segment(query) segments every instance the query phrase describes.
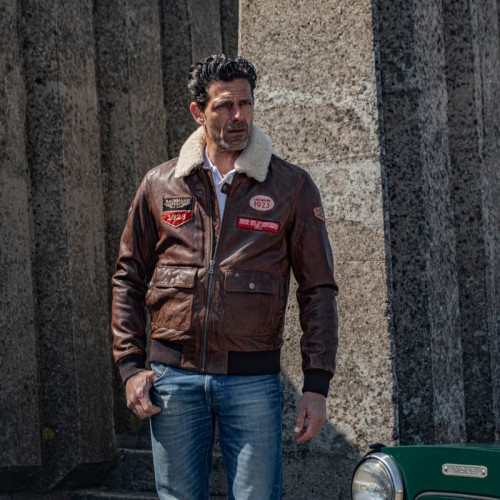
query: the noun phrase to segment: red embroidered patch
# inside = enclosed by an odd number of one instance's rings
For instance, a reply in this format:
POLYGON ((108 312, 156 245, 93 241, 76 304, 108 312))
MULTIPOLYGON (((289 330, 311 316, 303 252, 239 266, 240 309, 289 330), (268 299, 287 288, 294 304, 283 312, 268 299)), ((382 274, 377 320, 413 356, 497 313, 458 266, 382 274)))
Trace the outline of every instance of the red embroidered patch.
POLYGON ((162 213, 162 220, 166 223, 172 226, 177 227, 191 220, 193 213, 191 210, 183 210, 179 211, 170 211, 162 213))
POLYGON ((317 207, 313 207, 313 213, 315 217, 323 222, 325 222, 325 216, 324 211, 322 206, 315 206, 317 207))
POLYGON ((180 197, 178 198, 164 198, 163 202, 162 219, 165 223, 174 227, 177 227, 187 222, 193 218, 193 197, 180 197))
POLYGON ((237 227, 242 228, 260 231, 264 231, 271 232, 275 233, 279 231, 280 227, 280 223, 272 221, 267 221, 256 219, 241 217, 239 217, 237 223, 237 227))

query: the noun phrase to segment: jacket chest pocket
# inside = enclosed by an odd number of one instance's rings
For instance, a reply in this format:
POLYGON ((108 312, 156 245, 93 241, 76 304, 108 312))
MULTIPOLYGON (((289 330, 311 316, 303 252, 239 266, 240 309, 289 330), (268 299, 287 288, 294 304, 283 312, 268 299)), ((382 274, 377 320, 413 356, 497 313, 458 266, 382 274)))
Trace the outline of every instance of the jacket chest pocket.
POLYGON ((275 333, 275 326, 279 318, 277 318, 281 275, 268 273, 244 271, 228 271, 225 276, 224 289, 224 305, 223 330, 226 335, 235 336, 249 335, 254 336, 267 336, 275 333))
POLYGON ((160 266, 156 269, 152 281, 152 287, 147 299, 147 304, 151 317, 152 325, 157 328, 164 327, 185 331, 190 328, 192 317, 193 295, 197 269, 186 267, 160 266))

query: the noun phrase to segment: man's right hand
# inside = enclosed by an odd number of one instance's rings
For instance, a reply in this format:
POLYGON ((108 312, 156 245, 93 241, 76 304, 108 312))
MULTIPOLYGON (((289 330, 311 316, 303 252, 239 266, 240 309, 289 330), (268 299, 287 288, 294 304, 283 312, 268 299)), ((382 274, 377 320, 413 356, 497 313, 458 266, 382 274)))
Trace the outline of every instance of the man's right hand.
POLYGON ((152 404, 149 393, 154 381, 158 379, 158 377, 154 371, 145 370, 138 373, 126 381, 125 388, 127 407, 141 420, 161 412, 161 408, 152 404))

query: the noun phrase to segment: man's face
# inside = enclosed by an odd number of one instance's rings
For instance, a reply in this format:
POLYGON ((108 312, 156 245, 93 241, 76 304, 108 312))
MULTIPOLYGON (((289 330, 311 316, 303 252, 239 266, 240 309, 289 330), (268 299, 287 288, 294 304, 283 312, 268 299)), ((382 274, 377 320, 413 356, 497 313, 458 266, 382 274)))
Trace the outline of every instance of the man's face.
POLYGON ((219 81, 211 83, 207 90, 208 100, 203 112, 196 106, 191 108, 194 118, 199 124, 204 125, 207 137, 208 147, 214 146, 219 152, 228 151, 240 151, 246 148, 250 138, 253 121, 253 99, 249 82, 242 77, 229 82, 219 81))

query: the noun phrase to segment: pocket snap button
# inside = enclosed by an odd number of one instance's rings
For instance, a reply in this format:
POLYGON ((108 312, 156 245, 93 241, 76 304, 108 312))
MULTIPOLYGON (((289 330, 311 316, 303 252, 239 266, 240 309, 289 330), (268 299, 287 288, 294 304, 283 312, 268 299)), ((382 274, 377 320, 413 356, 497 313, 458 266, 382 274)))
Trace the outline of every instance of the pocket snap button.
POLYGON ((250 283, 249 284, 249 288, 252 290, 254 290, 256 285, 254 285, 256 284, 252 282, 250 283))

